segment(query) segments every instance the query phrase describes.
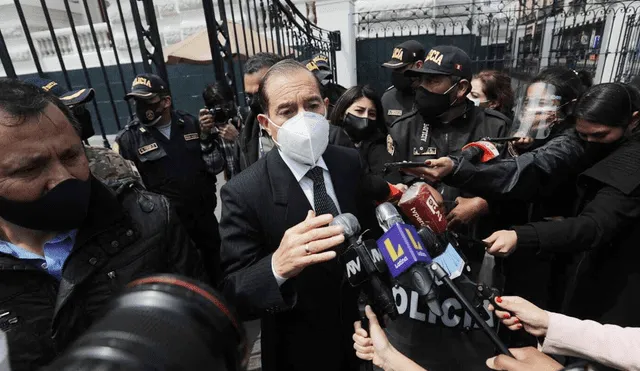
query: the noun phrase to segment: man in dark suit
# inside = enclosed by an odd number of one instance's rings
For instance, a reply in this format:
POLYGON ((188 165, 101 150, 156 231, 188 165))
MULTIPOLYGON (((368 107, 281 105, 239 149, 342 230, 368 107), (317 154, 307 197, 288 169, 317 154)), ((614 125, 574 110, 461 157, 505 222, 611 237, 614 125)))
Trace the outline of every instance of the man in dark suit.
POLYGON ((328 123, 325 117, 326 107, 320 93, 318 80, 298 62, 286 60, 273 66, 265 76, 258 93, 264 114, 258 116, 261 125, 277 143, 277 148, 228 182, 221 190, 222 208, 221 231, 224 292, 233 300, 244 318, 262 318, 262 366, 264 371, 312 370, 333 371, 357 369, 351 338, 353 322, 358 318, 355 290, 345 283, 333 248, 344 242, 341 226, 328 226, 337 213, 350 213, 365 217, 366 201, 360 201, 360 163, 357 150, 328 145, 328 123))

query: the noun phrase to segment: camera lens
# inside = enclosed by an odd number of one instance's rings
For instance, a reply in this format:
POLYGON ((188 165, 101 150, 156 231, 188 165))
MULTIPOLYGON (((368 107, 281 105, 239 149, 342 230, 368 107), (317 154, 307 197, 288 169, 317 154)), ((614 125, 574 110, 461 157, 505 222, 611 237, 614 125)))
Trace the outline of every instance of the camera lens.
POLYGON ((147 370, 151 371, 192 370, 232 371, 245 369, 248 359, 248 348, 242 324, 234 315, 218 294, 202 283, 175 275, 160 275, 140 279, 131 283, 125 293, 117 298, 110 304, 105 316, 91 327, 70 349, 65 355, 50 366, 49 370, 147 370))

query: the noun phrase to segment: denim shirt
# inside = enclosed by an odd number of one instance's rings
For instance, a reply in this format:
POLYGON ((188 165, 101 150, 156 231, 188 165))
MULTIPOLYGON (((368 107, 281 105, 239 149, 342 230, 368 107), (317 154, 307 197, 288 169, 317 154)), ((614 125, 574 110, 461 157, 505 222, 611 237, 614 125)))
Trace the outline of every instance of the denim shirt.
POLYGON ((21 260, 27 260, 32 264, 44 270, 60 281, 64 263, 68 257, 74 245, 76 237, 77 230, 70 230, 72 231, 62 232, 44 244, 44 257, 41 256, 6 241, 0 240, 0 252, 13 256, 21 260))

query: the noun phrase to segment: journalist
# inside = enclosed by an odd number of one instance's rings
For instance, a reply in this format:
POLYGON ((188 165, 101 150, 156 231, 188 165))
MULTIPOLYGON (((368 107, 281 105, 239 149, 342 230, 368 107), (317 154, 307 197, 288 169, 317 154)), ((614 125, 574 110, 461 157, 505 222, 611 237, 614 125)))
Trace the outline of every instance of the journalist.
POLYGON ((329 124, 325 116, 327 107, 320 94, 319 80, 301 64, 293 60, 284 60, 270 68, 260 84, 258 95, 262 111, 258 118, 262 128, 268 132, 278 146, 253 165, 233 178, 221 189, 222 213, 220 228, 222 238, 223 290, 235 303, 243 319, 262 318, 262 366, 264 371, 285 370, 295 371, 302 370, 354 370, 358 363, 351 349, 351 325, 358 315, 355 290, 343 281, 343 270, 335 260, 336 252, 332 249, 344 241, 342 226, 327 226, 339 213, 351 213, 359 217, 364 229, 375 224, 373 220, 366 224, 365 217, 374 218, 373 206, 362 198, 359 185, 361 167, 358 152, 352 149, 328 145, 329 124))
POLYGON ((576 102, 575 115, 577 120, 576 129, 588 148, 600 157, 600 161, 584 171, 577 179, 580 190, 576 203, 578 212, 572 217, 548 222, 537 222, 515 227, 508 231, 498 231, 484 241, 491 245, 487 252, 500 256, 509 256, 515 249, 531 251, 539 255, 568 256, 568 262, 560 274, 568 281, 562 313, 599 322, 631 327, 640 327, 640 321, 637 313, 640 308, 637 292, 640 287, 640 274, 637 263, 640 259, 637 242, 640 237, 640 149, 640 137, 637 130, 640 120, 640 98, 635 90, 623 84, 610 83, 593 86, 576 102))
POLYGON ((16 371, 37 369, 51 361, 88 327, 101 313, 107 301, 133 279, 153 273, 178 273, 197 278, 204 278, 200 259, 185 231, 171 211, 165 198, 136 187, 135 183, 116 194, 91 175, 76 122, 68 108, 57 98, 35 86, 10 79, 0 79, 0 304, 0 328, 7 333, 12 368, 16 371))
POLYGON ((625 328, 613 325, 605 325, 589 320, 583 320, 543 310, 521 297, 501 297, 496 299, 500 309, 490 306, 489 310, 495 310, 496 316, 502 319, 503 324, 513 331, 524 329, 539 340, 538 349, 547 354, 560 355, 592 360, 616 369, 634 371, 640 370, 640 353, 636 350, 640 349, 640 327, 629 327, 625 328))
POLYGON ((222 151, 224 158, 224 167, 225 179, 229 179, 241 171, 237 167, 236 155, 234 147, 240 131, 242 130, 242 123, 231 89, 228 84, 220 82, 216 82, 207 86, 202 94, 205 105, 205 108, 200 110, 199 114, 200 128, 202 133, 212 136, 222 151))
MULTIPOLYGON (((385 163, 393 162, 393 157, 386 151, 386 138, 387 130, 382 113, 382 105, 379 97, 371 87, 359 85, 347 90, 337 101, 331 116, 331 124, 339 129, 335 135, 344 138, 353 146, 357 148, 368 173, 383 176, 391 183, 400 183, 402 179, 397 171, 385 175, 384 167, 385 163)), ((330 137, 330 143, 341 141, 330 137)))
POLYGON ((477 106, 485 108, 489 108, 500 112, 509 118, 513 117, 514 94, 511 85, 511 79, 507 73, 494 70, 483 70, 473 76, 471 83, 472 88, 468 98, 477 106))
MULTIPOLYGON (((369 333, 363 329, 360 321, 354 322, 353 347, 358 358, 368 361, 372 361, 374 365, 385 371, 399 370, 404 371, 430 371, 417 364, 393 347, 380 325, 376 316, 369 306, 366 306, 366 315, 369 321, 369 333)), ((562 365, 552 358, 533 348, 517 348, 509 349, 515 358, 502 355, 488 359, 485 365, 494 370, 509 371, 574 371, 571 367, 564 369, 562 365)), ((429 352, 428 347, 424 352, 429 352)))

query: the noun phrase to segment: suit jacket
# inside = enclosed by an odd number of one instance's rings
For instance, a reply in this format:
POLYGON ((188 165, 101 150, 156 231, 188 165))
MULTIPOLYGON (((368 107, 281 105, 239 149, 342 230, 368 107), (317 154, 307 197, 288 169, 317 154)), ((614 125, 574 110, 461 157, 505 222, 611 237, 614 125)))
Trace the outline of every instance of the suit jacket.
MULTIPOLYGON (((278 151, 274 150, 249 168, 230 180, 221 190, 222 212, 220 227, 222 241, 221 256, 224 275, 223 291, 235 304, 243 319, 262 318, 262 366, 264 371, 311 370, 354 370, 357 366, 351 339, 353 321, 358 320, 356 291, 345 282, 342 269, 335 260, 308 267, 279 287, 272 273, 271 259, 287 229, 303 221, 311 206, 293 175, 282 159, 278 151)), ((329 145, 323 156, 329 170, 341 211, 358 216, 365 230, 367 225, 359 215, 360 210, 372 218, 374 214, 373 205, 359 199, 360 160, 357 150, 329 145)))

